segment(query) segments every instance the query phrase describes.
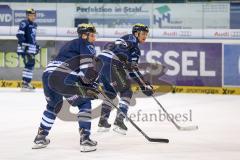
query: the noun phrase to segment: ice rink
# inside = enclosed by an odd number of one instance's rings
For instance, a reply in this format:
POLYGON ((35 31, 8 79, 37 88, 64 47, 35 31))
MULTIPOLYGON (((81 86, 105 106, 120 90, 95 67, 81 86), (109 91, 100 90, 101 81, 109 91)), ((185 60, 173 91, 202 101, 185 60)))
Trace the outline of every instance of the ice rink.
MULTIPOLYGON (((158 116, 159 108, 152 98, 141 98, 137 99, 137 104, 129 109, 129 114, 133 117, 139 113, 139 117, 133 120, 151 137, 156 137, 169 138, 170 144, 156 143, 150 143, 128 122, 126 123, 129 129, 126 136, 122 136, 112 131, 105 133, 97 133, 97 126, 98 119, 93 120, 92 129, 92 139, 98 140, 98 147, 96 152, 88 153, 80 153, 78 126, 77 122, 67 122, 57 119, 55 124, 49 135, 51 142, 47 148, 39 150, 32 150, 33 140, 37 132, 41 117, 46 104, 42 90, 38 90, 33 93, 24 93, 19 91, 19 89, 0 89, 0 126, 0 139, 1 143, 0 148, 0 160, 91 160, 93 159, 104 160, 112 159, 123 160, 191 160, 195 159, 202 160, 218 160, 222 159, 235 160, 240 160, 240 100, 239 96, 219 95, 178 94, 168 94, 157 97, 164 107, 170 112, 174 114, 187 114, 184 116, 189 116, 187 122, 178 121, 183 126, 192 124, 200 126, 198 131, 178 131, 169 121, 160 121, 159 119, 150 121, 149 117, 143 117, 154 113, 158 116)), ((113 111, 109 122, 113 122, 115 115, 115 111, 113 111)), ((98 100, 93 102, 93 108, 102 102, 98 100)))

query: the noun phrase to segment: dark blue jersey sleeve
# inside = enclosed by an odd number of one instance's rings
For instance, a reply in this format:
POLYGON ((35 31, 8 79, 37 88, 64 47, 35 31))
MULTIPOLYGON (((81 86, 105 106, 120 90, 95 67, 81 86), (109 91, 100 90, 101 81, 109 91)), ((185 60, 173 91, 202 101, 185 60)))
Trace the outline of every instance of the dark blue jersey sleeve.
POLYGON ((27 21, 23 20, 22 20, 19 25, 19 28, 17 32, 16 36, 18 40, 18 44, 21 44, 25 42, 26 40, 25 36, 26 32, 27 25, 28 25, 27 21))
POLYGON ((140 55, 140 50, 138 46, 138 41, 136 37, 134 35, 130 34, 128 35, 126 35, 115 41, 116 49, 119 54, 122 54, 122 56, 125 56, 128 62, 131 62, 138 63, 140 55))
POLYGON ((145 81, 143 76, 139 70, 138 65, 141 54, 141 52, 139 48, 139 44, 137 39, 134 35, 130 34, 130 35, 123 36, 122 38, 128 45, 128 53, 127 51, 128 57, 128 64, 130 67, 129 72, 129 76, 139 84, 139 86, 145 85, 144 84, 143 82, 145 81))
POLYGON ((95 47, 93 44, 87 43, 87 44, 80 47, 80 53, 81 55, 79 69, 80 67, 80 76, 83 82, 87 84, 89 84, 96 80, 96 79, 98 75, 94 66, 95 60, 94 58, 96 54, 95 47))
POLYGON ((17 33, 16 36, 18 40, 18 44, 20 44, 25 43, 31 45, 35 45, 36 47, 37 43, 36 40, 37 24, 35 22, 31 22, 27 20, 22 20, 19 24, 19 28, 17 33))

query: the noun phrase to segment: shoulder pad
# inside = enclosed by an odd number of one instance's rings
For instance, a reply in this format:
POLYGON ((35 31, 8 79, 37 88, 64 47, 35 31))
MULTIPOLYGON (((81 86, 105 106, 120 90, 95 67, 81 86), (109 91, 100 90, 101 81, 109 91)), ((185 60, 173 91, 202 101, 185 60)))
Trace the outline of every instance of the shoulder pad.
POLYGON ((115 42, 115 45, 120 45, 121 46, 128 47, 128 45, 126 41, 124 39, 120 38, 121 39, 117 39, 115 42))

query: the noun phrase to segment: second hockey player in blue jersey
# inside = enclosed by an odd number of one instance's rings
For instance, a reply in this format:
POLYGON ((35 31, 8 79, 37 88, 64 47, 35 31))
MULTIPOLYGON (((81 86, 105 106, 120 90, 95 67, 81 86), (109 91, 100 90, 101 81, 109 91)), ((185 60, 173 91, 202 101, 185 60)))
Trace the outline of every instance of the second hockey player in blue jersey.
POLYGON ((93 85, 98 75, 95 69, 94 64, 95 48, 93 44, 96 38, 95 34, 96 30, 94 26, 90 24, 82 24, 78 26, 77 31, 80 37, 78 38, 66 43, 60 50, 56 58, 50 62, 44 72, 42 77, 44 92, 47 103, 46 109, 43 113, 42 119, 38 131, 38 133, 34 141, 33 149, 44 148, 51 142, 47 137, 58 114, 63 104, 63 96, 73 106, 77 106, 79 109, 78 118, 80 137, 80 143, 81 151, 84 152, 95 151, 96 149, 97 142, 90 139, 91 121, 91 100, 96 98, 97 93, 94 89, 95 86, 93 85))
MULTIPOLYGON (((116 96, 119 91, 120 97, 119 107, 121 112, 118 111, 114 124, 115 125, 114 130, 115 131, 122 134, 126 134, 127 128, 124 123, 124 119, 128 111, 128 107, 133 93, 132 92, 130 82, 128 78, 128 75, 138 83, 142 91, 145 95, 150 96, 153 94, 153 88, 149 82, 145 81, 143 77, 138 68, 138 64, 141 53, 140 54, 139 44, 144 43, 148 35, 149 30, 148 27, 142 24, 135 24, 132 29, 132 33, 124 36, 112 43, 107 44, 102 52, 98 54, 98 58, 102 61, 103 66, 100 72, 100 79, 103 84, 104 90, 109 99, 113 100, 116 96)), ((101 117, 99 121, 99 131, 108 131, 111 126, 108 121, 112 107, 111 103, 109 103, 107 99, 102 104, 101 117)))
POLYGON ((27 9, 26 12, 27 19, 20 22, 18 31, 16 35, 18 40, 18 44, 17 53, 22 56, 24 64, 25 65, 22 74, 22 90, 25 91, 33 91, 35 88, 31 85, 31 81, 33 76, 33 72, 35 63, 35 56, 39 51, 39 46, 36 41, 36 38, 37 24, 34 22, 36 18, 36 12, 35 10, 31 8, 32 9, 27 9))

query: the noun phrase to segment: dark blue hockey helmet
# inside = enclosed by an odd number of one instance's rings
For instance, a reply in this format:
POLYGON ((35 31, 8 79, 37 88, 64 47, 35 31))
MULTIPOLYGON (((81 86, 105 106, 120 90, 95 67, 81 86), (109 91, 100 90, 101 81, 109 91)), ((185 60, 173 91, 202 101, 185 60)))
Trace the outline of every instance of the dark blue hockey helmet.
POLYGON ((149 30, 148 26, 147 26, 143 24, 135 24, 132 29, 132 34, 137 33, 135 32, 143 31, 148 33, 149 31, 149 30))
POLYGON ((26 15, 31 14, 36 14, 36 11, 32 8, 30 8, 26 10, 26 15))
POLYGON ((83 24, 79 24, 77 28, 77 32, 80 37, 82 34, 95 33, 96 33, 96 29, 94 25, 90 24, 82 23, 83 24))

